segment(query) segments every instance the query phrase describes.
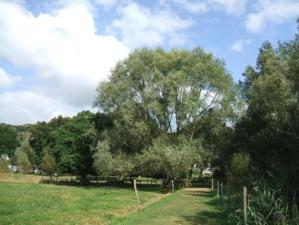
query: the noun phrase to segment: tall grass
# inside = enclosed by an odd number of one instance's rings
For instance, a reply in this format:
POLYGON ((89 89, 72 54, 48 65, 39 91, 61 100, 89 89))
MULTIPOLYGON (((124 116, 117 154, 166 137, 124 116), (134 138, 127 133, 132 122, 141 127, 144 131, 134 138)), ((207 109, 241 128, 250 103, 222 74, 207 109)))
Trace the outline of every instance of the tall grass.
MULTIPOLYGON (((291 206, 288 204, 280 190, 272 189, 265 185, 263 185, 255 189, 253 195, 251 195, 248 202, 247 213, 247 225, 299 225, 299 213, 295 203, 291 206)), ((230 225, 241 225, 245 224, 244 219, 243 208, 239 208, 229 215, 228 221, 230 225)))

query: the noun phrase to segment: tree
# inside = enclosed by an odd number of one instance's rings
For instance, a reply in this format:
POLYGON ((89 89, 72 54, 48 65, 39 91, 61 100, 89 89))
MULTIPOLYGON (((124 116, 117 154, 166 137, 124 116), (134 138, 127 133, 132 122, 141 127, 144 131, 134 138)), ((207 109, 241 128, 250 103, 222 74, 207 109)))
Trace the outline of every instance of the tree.
POLYGON ((50 150, 49 148, 45 148, 43 151, 43 157, 40 167, 43 171, 44 172, 50 176, 52 182, 52 176, 54 172, 55 168, 55 159, 49 154, 50 150))
POLYGON ((130 180, 133 181, 132 177, 134 172, 135 163, 133 161, 134 159, 135 158, 127 154, 121 152, 116 155, 113 158, 111 166, 112 172, 113 175, 117 176, 119 181, 123 180, 124 177, 130 177, 130 180))
POLYGON ((86 182, 86 175, 94 173, 93 166, 92 168, 93 162, 92 156, 96 145, 96 133, 94 127, 94 114, 88 111, 84 111, 79 113, 75 116, 59 127, 51 132, 51 138, 53 141, 51 144, 51 153, 55 159, 57 164, 58 172, 63 173, 77 174, 81 176, 81 182, 82 184, 86 182))
POLYGON ((98 175, 102 176, 106 176, 105 177, 110 175, 117 176, 119 181, 124 179, 123 178, 127 176, 133 177, 132 176, 133 174, 133 170, 135 165, 132 158, 127 156, 126 154, 120 153, 113 155, 111 153, 109 144, 107 140, 102 141, 98 143, 95 153, 93 156, 94 162, 93 164, 96 171, 98 175))
POLYGON ((17 130, 14 128, 8 125, 4 124, 0 124, 0 154, 8 154, 8 155, 11 159, 14 155, 14 152, 18 146, 19 144, 17 137, 17 130))
POLYGON ((143 174, 143 175, 162 178, 163 180, 163 187, 170 189, 172 180, 180 180, 188 177, 191 166, 194 161, 196 154, 196 147, 187 142, 175 143, 171 143, 160 138, 154 141, 153 145, 146 149, 145 148, 144 152, 136 158, 139 163, 139 167, 143 174))
POLYGON ((200 120, 212 110, 217 115, 223 120, 227 119, 232 113, 232 102, 235 96, 234 85, 232 79, 225 69, 222 62, 214 57, 210 54, 205 53, 202 49, 197 48, 190 52, 183 50, 174 50, 167 52, 161 49, 152 50, 146 49, 140 49, 135 51, 125 60, 119 63, 112 72, 110 79, 100 83, 97 89, 98 95, 95 105, 105 112, 113 114, 114 122, 115 126, 119 129, 118 133, 124 138, 129 146, 134 146, 140 150, 149 144, 153 138, 157 137, 161 134, 179 135, 184 134, 191 140, 197 131, 200 120))
MULTIPOLYGON (((152 50, 146 49, 140 49, 135 51, 125 60, 117 64, 113 71, 109 80, 100 83, 97 89, 98 93, 95 105, 112 118, 113 128, 105 132, 104 138, 109 144, 109 151, 116 156, 130 158, 134 157, 139 154, 141 159, 148 167, 143 167, 144 173, 150 174, 159 173, 155 169, 158 169, 167 186, 171 179, 179 179, 190 170, 192 161, 189 155, 191 151, 182 151, 172 143, 180 144, 182 139, 187 146, 192 146, 196 143, 195 149, 202 149, 202 142, 194 139, 202 139, 206 137, 202 133, 204 125, 203 121, 211 119, 217 121, 212 127, 223 126, 229 121, 231 122, 234 114, 234 101, 237 90, 233 83, 232 79, 224 67, 223 62, 206 53, 201 48, 197 48, 192 51, 180 50, 174 50, 167 52, 161 49, 152 50), (157 144, 157 138, 162 136, 166 138, 163 144, 157 144), (155 168, 150 165, 160 165, 155 168)), ((134 170, 138 164, 127 167, 134 170)), ((197 154, 202 154, 202 151, 197 151, 197 154)))
POLYGON ((15 153, 15 159, 18 171, 23 173, 27 173, 31 172, 32 168, 32 166, 30 162, 26 153, 27 152, 24 152, 22 148, 17 148, 16 152, 15 153))
POLYGON ((30 131, 31 135, 29 141, 30 145, 32 148, 36 156, 36 165, 39 167, 41 164, 44 156, 43 149, 50 145, 50 135, 51 129, 49 124, 45 122, 37 122, 39 123, 33 125, 30 127, 30 131))
POLYGON ((53 148, 55 141, 53 136, 52 133, 60 127, 64 125, 69 119, 70 118, 59 116, 50 120, 48 123, 44 122, 39 122, 33 125, 31 125, 29 130, 30 134, 29 143, 32 148, 35 155, 35 162, 38 167, 40 166, 44 155, 43 150, 46 148, 53 148))
POLYGON ((265 42, 260 49, 257 59, 257 63, 256 68, 250 67, 244 72, 245 80, 241 84, 243 96, 246 101, 248 108, 245 116, 237 123, 231 149, 236 152, 246 152, 250 154, 252 168, 251 175, 257 180, 262 178, 271 184, 279 181, 283 181, 284 185, 283 189, 289 199, 293 198, 298 190, 299 180, 297 175, 299 172, 299 165, 293 162, 299 161, 299 154, 298 149, 299 141, 299 115, 298 80, 298 64, 299 54, 298 33, 294 40, 279 44, 279 49, 274 49, 269 42, 265 42))
POLYGON ((27 132, 20 132, 19 135, 20 147, 19 147, 22 152, 26 153, 26 155, 29 161, 32 168, 32 169, 36 168, 38 164, 37 163, 35 152, 34 152, 29 143, 29 138, 30 140, 31 133, 27 132))
POLYGON ((109 151, 109 146, 106 140, 102 142, 98 142, 95 153, 93 156, 94 161, 93 164, 97 174, 101 176, 108 176, 112 174, 112 156, 110 152, 109 151))

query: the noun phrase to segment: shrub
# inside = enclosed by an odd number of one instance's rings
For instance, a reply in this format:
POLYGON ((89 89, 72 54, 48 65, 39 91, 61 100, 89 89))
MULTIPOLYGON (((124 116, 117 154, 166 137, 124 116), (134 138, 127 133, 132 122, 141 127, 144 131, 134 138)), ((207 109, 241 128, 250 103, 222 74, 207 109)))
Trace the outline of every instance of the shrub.
MULTIPOLYGON (((248 214, 247 221, 247 225, 298 225, 299 223, 298 217, 296 211, 293 212, 293 217, 291 216, 290 211, 288 205, 282 195, 278 190, 271 189, 265 185, 262 186, 262 188, 257 188, 253 196, 250 196, 247 210, 248 214)), ((239 208, 229 215, 229 224, 234 225, 244 225, 243 209, 239 208)))

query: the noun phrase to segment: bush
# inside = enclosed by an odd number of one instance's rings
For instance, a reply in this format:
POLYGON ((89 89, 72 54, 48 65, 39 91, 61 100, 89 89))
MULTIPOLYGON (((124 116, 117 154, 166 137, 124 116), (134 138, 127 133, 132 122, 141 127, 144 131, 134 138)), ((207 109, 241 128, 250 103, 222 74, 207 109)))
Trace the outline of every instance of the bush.
MULTIPOLYGON (((297 212, 293 211, 292 216, 288 205, 280 192, 276 190, 270 188, 265 185, 260 189, 256 189, 256 190, 253 196, 250 196, 248 204, 247 213, 248 211, 247 225, 298 225, 299 223, 298 216, 297 212)), ((229 224, 234 225, 243 225, 244 223, 243 209, 239 208, 229 215, 229 224)), ((295 210, 295 207, 292 208, 295 210)))
POLYGON ((232 184, 236 186, 236 188, 238 188, 244 185, 247 185, 249 178, 250 160, 250 156, 246 153, 241 153, 243 152, 239 153, 234 153, 230 161, 229 166, 227 171, 227 175, 230 180, 231 180, 232 184))
POLYGON ((231 165, 231 171, 233 175, 238 176, 242 176, 248 173, 250 162, 250 158, 248 154, 246 153, 234 153, 232 157, 230 167, 231 165))

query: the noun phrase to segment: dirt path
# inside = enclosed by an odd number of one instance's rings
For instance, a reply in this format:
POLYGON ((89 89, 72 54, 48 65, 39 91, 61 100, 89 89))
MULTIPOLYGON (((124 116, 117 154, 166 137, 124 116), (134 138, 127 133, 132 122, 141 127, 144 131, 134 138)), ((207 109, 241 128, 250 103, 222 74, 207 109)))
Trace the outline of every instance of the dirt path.
POLYGON ((210 192, 210 190, 206 188, 186 188, 185 190, 179 191, 164 199, 159 202, 152 205, 147 208, 140 211, 132 215, 121 221, 114 223, 120 225, 174 225, 178 224, 189 225, 220 225, 221 213, 219 210, 219 206, 217 198, 215 197, 215 193, 210 192))

